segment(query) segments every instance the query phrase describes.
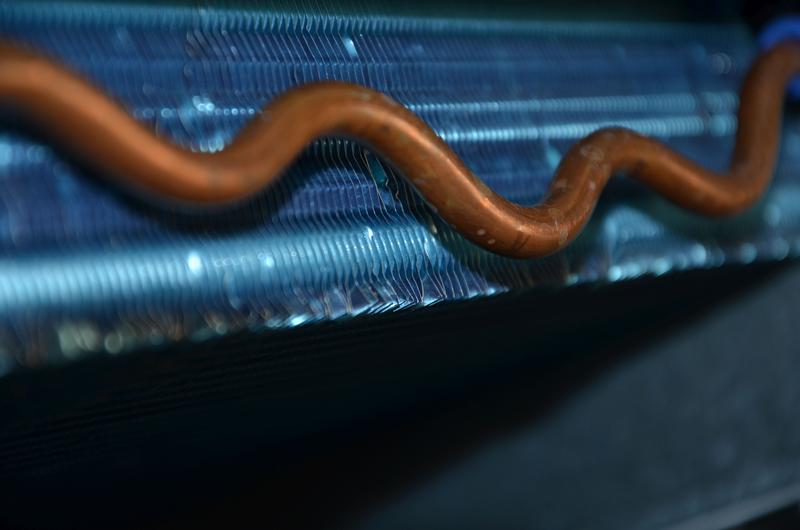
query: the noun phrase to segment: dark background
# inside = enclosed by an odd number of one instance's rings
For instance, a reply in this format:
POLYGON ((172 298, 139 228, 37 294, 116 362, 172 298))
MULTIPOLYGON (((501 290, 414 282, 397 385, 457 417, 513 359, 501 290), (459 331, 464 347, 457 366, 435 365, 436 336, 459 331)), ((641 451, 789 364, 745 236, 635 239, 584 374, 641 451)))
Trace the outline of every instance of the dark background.
POLYGON ((791 264, 722 269, 456 304, 388 317, 381 316, 263 336, 238 336, 206 345, 77 366, 14 378, 3 387, 11 427, 48 408, 38 430, 20 432, 5 463, 5 522, 15 527, 125 526, 262 527, 331 526, 375 528, 442 527, 643 528, 725 528, 783 509, 764 524, 797 519, 792 505, 800 498, 800 406, 798 331, 800 268, 791 264), (10 409, 13 392, 29 393, 10 409), (66 413, 51 410, 53 401, 64 403, 66 413))

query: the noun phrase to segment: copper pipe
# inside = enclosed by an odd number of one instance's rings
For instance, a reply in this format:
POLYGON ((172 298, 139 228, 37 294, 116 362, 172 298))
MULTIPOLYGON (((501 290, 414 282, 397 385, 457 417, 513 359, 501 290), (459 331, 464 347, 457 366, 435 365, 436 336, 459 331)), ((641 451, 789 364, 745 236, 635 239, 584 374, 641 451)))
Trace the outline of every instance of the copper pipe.
POLYGON ((538 257, 557 251, 575 238, 587 222, 606 183, 614 173, 623 172, 643 182, 678 205, 711 217, 741 212, 757 200, 770 182, 778 149, 784 90, 791 77, 800 72, 800 43, 785 43, 760 56, 751 68, 742 87, 735 149, 729 171, 720 174, 704 169, 659 142, 622 128, 601 129, 578 142, 562 159, 544 201, 532 207, 509 202, 489 189, 422 120, 386 95, 358 85, 340 82, 319 82, 291 89, 268 104, 223 151, 211 154, 190 152, 154 135, 105 94, 64 67, 48 59, 9 44, 0 45, 0 102, 12 105, 43 126, 87 162, 129 186, 171 199, 195 203, 216 204, 245 199, 277 180, 307 144, 320 136, 347 136, 364 143, 396 166, 443 219, 467 238, 492 252, 520 258, 538 257))

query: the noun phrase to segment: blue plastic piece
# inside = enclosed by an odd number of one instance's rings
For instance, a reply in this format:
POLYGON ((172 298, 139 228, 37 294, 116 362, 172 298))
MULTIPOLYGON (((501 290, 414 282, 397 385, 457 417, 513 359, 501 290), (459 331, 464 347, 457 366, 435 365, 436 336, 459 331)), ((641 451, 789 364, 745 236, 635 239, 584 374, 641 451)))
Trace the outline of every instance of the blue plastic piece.
MULTIPOLYGON (((774 20, 764 27, 758 39, 759 46, 763 50, 767 50, 780 43, 789 40, 800 40, 800 16, 783 16, 774 20)), ((800 99, 800 77, 796 77, 790 84, 787 92, 792 99, 800 99)))

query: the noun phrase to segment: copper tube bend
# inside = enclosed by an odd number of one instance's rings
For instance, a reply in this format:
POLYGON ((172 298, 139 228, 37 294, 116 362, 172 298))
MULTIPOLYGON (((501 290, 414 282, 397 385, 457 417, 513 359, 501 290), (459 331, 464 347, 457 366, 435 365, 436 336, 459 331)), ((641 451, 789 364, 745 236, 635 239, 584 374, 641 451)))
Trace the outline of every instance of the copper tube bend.
POLYGON ((776 160, 785 87, 793 75, 800 73, 800 43, 783 43, 756 59, 742 86, 735 148, 729 171, 720 174, 703 168, 656 141, 620 127, 600 130, 581 140, 563 157, 542 203, 526 207, 507 201, 487 187, 422 120, 386 95, 361 86, 342 82, 318 82, 291 89, 269 103, 224 150, 216 153, 193 153, 157 136, 129 115, 119 104, 76 74, 49 59, 8 43, 0 46, 0 103, 9 104, 39 123, 85 161, 123 183, 168 199, 209 204, 237 201, 253 195, 279 178, 307 144, 319 136, 347 136, 362 142, 395 165, 435 210, 453 227, 476 244, 497 253, 520 258, 544 256, 565 246, 576 237, 588 220, 603 189, 613 173, 622 172, 641 181, 680 206, 710 216, 736 214, 756 202, 769 183, 776 160))

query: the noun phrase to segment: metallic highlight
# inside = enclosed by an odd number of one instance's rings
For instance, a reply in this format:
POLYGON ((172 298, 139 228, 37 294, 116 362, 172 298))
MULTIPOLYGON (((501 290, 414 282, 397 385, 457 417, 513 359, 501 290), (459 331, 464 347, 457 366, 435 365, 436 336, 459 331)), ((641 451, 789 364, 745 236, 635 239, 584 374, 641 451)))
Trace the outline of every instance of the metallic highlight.
POLYGON ((741 91, 738 132, 730 169, 722 175, 702 168, 659 142, 622 128, 599 129, 576 144, 563 158, 542 203, 526 207, 508 201, 487 187, 420 118, 384 94, 352 83, 320 82, 291 89, 267 105, 226 148, 216 153, 193 153, 154 135, 105 94, 59 64, 10 44, 0 45, 0 100, 32 118, 88 163, 132 187, 167 199, 200 204, 223 204, 251 197, 279 178, 311 140, 323 136, 347 136, 360 141, 394 164, 436 211, 466 238, 493 252, 519 258, 540 257, 558 250, 574 239, 589 220, 599 196, 611 176, 619 171, 643 182, 678 205, 710 217, 739 213, 758 200, 771 179, 778 149, 785 85, 800 71, 800 44, 784 43, 761 56, 750 69, 741 91))

